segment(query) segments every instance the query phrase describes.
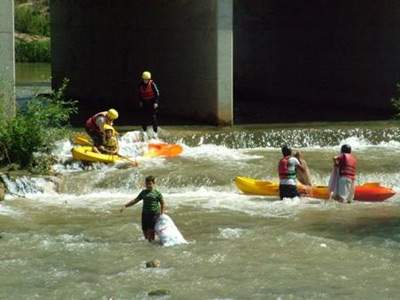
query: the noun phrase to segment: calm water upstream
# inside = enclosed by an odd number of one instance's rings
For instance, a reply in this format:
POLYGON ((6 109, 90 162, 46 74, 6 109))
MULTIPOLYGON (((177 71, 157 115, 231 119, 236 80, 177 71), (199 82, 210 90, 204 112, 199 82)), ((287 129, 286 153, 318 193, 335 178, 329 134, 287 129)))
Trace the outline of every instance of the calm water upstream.
MULTIPOLYGON (((61 161, 54 168, 64 175, 57 192, 53 183, 39 178, 29 178, 8 183, 13 192, 0 205, 0 299, 150 299, 148 292, 164 288, 170 292, 164 299, 398 299, 400 291, 400 199, 398 195, 383 203, 358 203, 343 205, 306 199, 283 200, 243 195, 235 187, 232 180, 237 175, 275 179, 280 145, 286 140, 303 151, 312 173, 314 183, 327 184, 331 166, 331 158, 344 142, 351 144, 359 162, 358 182, 378 181, 400 192, 400 129, 392 123, 344 124, 318 124, 318 126, 238 127, 222 129, 185 127, 181 128, 167 127, 160 134, 164 140, 181 144, 184 148, 182 156, 171 159, 142 159, 138 168, 120 169, 110 166, 95 165, 91 170, 83 170, 78 163, 67 163, 71 146, 68 141, 60 141, 54 152, 61 161), (163 193, 171 216, 190 244, 166 248, 143 241, 140 228, 140 205, 119 213, 120 206, 140 192, 144 176, 156 175, 159 190, 163 193), (161 269, 145 269, 145 262, 156 258, 161 261, 161 269)), ((134 143, 134 133, 130 132, 123 137, 122 153, 133 156, 138 151, 134 143)))
POLYGON ((16 96, 18 105, 23 105, 34 95, 45 93, 49 93, 51 90, 51 85, 50 81, 51 75, 51 65, 46 63, 16 63, 16 96))

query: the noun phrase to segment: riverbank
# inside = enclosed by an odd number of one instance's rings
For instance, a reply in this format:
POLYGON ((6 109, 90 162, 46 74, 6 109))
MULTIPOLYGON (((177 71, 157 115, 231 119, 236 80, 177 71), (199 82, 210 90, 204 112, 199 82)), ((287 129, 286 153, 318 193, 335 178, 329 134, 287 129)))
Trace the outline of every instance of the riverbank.
POLYGON ((51 62, 50 45, 50 30, 49 7, 49 2, 46 0, 17 0, 15 3, 15 56, 16 62, 51 62))

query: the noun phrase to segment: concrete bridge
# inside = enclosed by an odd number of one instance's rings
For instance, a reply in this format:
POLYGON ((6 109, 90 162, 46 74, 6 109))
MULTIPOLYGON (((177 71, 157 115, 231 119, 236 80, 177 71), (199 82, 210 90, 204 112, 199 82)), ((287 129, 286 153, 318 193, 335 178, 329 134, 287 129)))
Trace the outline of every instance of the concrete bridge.
POLYGON ((125 123, 137 123, 139 116, 136 94, 136 87, 142 70, 151 70, 161 90, 161 116, 173 123, 184 122, 219 124, 287 121, 377 119, 387 118, 391 115, 390 99, 394 94, 396 82, 400 81, 400 2, 393 0, 349 0, 345 1, 299 0, 286 1, 278 0, 134 0, 86 0, 53 0, 51 6, 53 87, 58 87, 64 77, 72 79, 68 94, 80 101, 82 118, 100 109, 115 107, 123 113, 125 123))

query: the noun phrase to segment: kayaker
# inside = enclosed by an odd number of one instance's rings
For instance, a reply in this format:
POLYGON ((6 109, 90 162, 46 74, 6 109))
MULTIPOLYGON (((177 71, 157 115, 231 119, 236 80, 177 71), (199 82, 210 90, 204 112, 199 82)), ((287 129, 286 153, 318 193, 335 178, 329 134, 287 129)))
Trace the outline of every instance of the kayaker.
POLYGON ((298 169, 304 172, 304 169, 297 158, 292 157, 292 152, 291 148, 286 145, 284 145, 281 149, 283 157, 279 162, 278 169, 280 181, 279 188, 280 199, 287 198, 292 198, 300 196, 296 186, 297 182, 296 178, 296 172, 298 169))
POLYGON ((155 189, 155 179, 152 175, 145 178, 145 189, 140 192, 138 196, 134 199, 126 203, 120 210, 121 214, 125 208, 126 208, 134 205, 143 199, 142 214, 142 229, 144 236, 149 242, 154 241, 155 237, 155 225, 160 215, 164 213, 165 204, 162 195, 159 191, 155 189))
POLYGON ((119 150, 119 146, 115 130, 112 126, 108 124, 104 124, 103 128, 105 133, 103 145, 98 145, 93 147, 93 151, 97 153, 112 154, 118 154, 119 150))
POLYGON ((302 153, 300 151, 296 151, 294 155, 294 156, 300 163, 304 170, 304 171, 299 168, 297 171, 297 177, 298 181, 304 185, 309 186, 311 186, 312 185, 310 177, 310 172, 307 163, 304 158, 302 153))
POLYGON ((93 144, 96 146, 104 145, 104 139, 105 135, 104 130, 104 125, 107 124, 112 126, 114 120, 118 118, 118 112, 114 109, 110 109, 107 111, 99 112, 91 117, 86 121, 85 126, 86 131, 93 141, 93 144))
POLYGON ((332 192, 332 198, 337 201, 351 203, 354 199, 355 187, 356 167, 357 161, 355 157, 351 154, 351 146, 347 144, 343 144, 341 148, 341 154, 333 158, 334 167, 333 176, 336 180, 330 180, 334 181, 331 188, 332 192))
POLYGON ((153 129, 154 137, 157 138, 158 128, 157 114, 159 105, 159 91, 156 84, 151 78, 151 73, 148 71, 144 71, 142 74, 142 79, 138 87, 139 104, 141 108, 143 121, 142 122, 142 127, 145 134, 147 130, 147 128, 151 123, 153 129))

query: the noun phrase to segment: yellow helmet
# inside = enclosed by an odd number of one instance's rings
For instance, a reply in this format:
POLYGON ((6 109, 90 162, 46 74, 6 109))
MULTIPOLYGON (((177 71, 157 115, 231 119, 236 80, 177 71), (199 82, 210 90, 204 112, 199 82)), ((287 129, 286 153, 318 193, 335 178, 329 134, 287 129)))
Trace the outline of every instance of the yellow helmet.
POLYGON ((150 80, 151 78, 151 73, 148 71, 144 71, 142 74, 142 79, 145 80, 150 80))
POLYGON ((109 109, 107 113, 107 117, 111 120, 113 120, 117 119, 119 115, 117 111, 114 109, 109 109))
POLYGON ((103 129, 104 127, 104 131, 108 130, 112 130, 114 133, 115 129, 113 128, 114 127, 108 124, 104 124, 103 129))

